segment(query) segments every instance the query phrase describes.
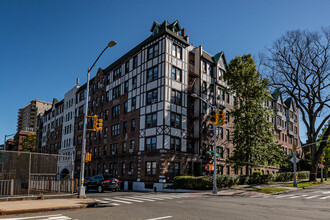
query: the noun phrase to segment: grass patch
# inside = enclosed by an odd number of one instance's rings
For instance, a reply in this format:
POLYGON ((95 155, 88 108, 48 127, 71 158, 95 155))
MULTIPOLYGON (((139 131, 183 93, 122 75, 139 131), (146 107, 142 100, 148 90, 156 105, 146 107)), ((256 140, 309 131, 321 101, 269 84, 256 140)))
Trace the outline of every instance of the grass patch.
MULTIPOLYGON (((299 183, 297 184, 297 188, 300 188, 312 186, 322 184, 324 184, 324 181, 323 183, 321 182, 301 182, 303 183, 299 183)), ((286 184, 280 186, 289 187, 293 187, 293 183, 291 184, 286 184)))
POLYGON ((261 193, 271 194, 274 193, 288 190, 289 189, 274 187, 262 187, 258 188, 255 188, 248 191, 253 191, 261 193))

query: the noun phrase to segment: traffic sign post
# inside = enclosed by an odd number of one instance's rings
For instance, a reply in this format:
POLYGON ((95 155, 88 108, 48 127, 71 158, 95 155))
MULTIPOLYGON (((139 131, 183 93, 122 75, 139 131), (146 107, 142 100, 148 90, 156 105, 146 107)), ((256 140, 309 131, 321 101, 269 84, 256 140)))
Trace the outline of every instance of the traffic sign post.
POLYGON ((293 156, 290 161, 293 163, 294 175, 294 179, 293 186, 296 187, 297 187, 297 183, 296 172, 296 163, 300 161, 299 160, 295 155, 295 152, 293 152, 293 156))

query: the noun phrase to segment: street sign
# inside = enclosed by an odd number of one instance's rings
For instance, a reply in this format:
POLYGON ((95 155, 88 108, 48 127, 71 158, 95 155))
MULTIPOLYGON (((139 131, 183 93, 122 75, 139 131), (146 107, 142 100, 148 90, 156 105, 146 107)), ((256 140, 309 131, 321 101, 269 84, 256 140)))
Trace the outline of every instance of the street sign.
POLYGON ((8 163, 8 153, 6 153, 0 152, 0 162, 7 163, 8 163))
POLYGON ((290 160, 293 164, 294 162, 294 158, 297 160, 295 162, 297 163, 301 160, 295 156, 290 159, 290 160))
POLYGON ((292 154, 287 154, 286 157, 292 157, 294 155, 292 154))
MULTIPOLYGON (((214 152, 212 151, 206 151, 207 154, 212 154, 213 156, 214 152)), ((217 153, 216 156, 219 157, 221 156, 217 153)))

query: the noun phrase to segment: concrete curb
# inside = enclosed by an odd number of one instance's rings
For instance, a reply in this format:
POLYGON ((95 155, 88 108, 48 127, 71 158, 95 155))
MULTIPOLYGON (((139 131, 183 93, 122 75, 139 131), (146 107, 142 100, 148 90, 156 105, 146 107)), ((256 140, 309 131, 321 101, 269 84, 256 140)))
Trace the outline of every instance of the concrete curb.
POLYGON ((71 206, 57 207, 52 207, 35 209, 17 210, 10 210, 8 211, 4 210, 0 210, 0 216, 7 215, 18 214, 31 213, 40 212, 55 211, 73 209, 81 209, 83 208, 94 207, 96 203, 97 204, 96 202, 93 202, 89 203, 83 204, 71 206))

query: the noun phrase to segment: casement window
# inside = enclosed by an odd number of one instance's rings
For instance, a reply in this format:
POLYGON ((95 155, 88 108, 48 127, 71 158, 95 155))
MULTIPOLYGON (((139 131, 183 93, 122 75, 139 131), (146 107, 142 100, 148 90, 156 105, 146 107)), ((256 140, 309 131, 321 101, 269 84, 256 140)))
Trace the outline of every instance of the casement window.
POLYGON ((116 98, 120 96, 121 94, 120 95, 121 87, 120 85, 114 88, 113 89, 113 98, 116 98))
POLYGON ((221 127, 217 127, 216 132, 216 137, 219 138, 223 139, 223 128, 221 127))
POLYGON ((129 62, 128 60, 125 64, 125 73, 126 75, 129 71, 129 62))
POLYGON ((136 55, 134 58, 133 56, 133 69, 137 68, 138 63, 138 59, 136 55))
POLYGON ((173 150, 177 151, 181 151, 181 146, 182 148, 181 143, 181 138, 175 137, 171 137, 170 140, 170 149, 173 150))
POLYGON ((205 73, 207 70, 207 65, 206 61, 202 60, 202 69, 205 73))
POLYGON ((136 108, 136 98, 135 97, 131 99, 131 106, 132 110, 135 110, 136 108))
POLYGON ((229 103, 230 103, 230 97, 229 93, 226 93, 226 102, 229 103))
POLYGON ((127 80, 124 84, 124 93, 127 93, 129 89, 129 83, 127 80))
POLYGON ((176 80, 177 81, 182 82, 182 70, 173 66, 172 67, 172 79, 176 80))
POLYGON ((104 129, 104 138, 107 138, 108 128, 106 126, 104 129))
POLYGON ((202 84, 202 93, 207 94, 207 82, 203 81, 202 84))
POLYGON ((146 176, 155 176, 156 174, 156 162, 146 162, 146 176))
POLYGON ((172 88, 171 95, 171 102, 174 104, 178 105, 182 105, 182 93, 173 89, 172 88))
POLYGON ((133 140, 131 140, 130 145, 130 149, 134 150, 135 148, 135 141, 133 140))
POLYGON ((226 150, 226 157, 229 158, 230 154, 230 149, 228 147, 226 150))
POLYGON ((135 124, 135 119, 132 119, 131 122, 131 131, 134 131, 135 130, 136 122, 135 124))
POLYGON ((148 60, 149 60, 158 56, 159 52, 159 46, 157 42, 156 44, 150 47, 149 46, 148 53, 148 60))
POLYGON ((111 136, 114 137, 119 135, 119 133, 120 125, 118 124, 114 124, 116 125, 112 125, 111 128, 111 136))
POLYGON ((202 108, 203 109, 201 109, 203 114, 205 114, 207 110, 207 104, 203 101, 201 102, 202 108))
POLYGON ((121 173, 121 175, 124 175, 125 173, 125 169, 126 165, 125 167, 125 162, 122 162, 121 173))
POLYGON ((124 104, 124 113, 127 113, 128 111, 128 101, 125 101, 124 104))
POLYGON ((132 78, 132 87, 133 89, 137 87, 137 77, 136 76, 132 78))
POLYGON ((127 130, 127 121, 123 122, 123 134, 126 134, 127 130))
POLYGON ((111 155, 115 155, 118 154, 118 143, 114 144, 112 144, 110 145, 110 149, 111 155))
POLYGON ((121 76, 121 67, 118 68, 113 71, 113 81, 114 81, 120 78, 121 76))
POLYGON ((105 114, 104 120, 107 121, 108 120, 109 110, 107 109, 106 108, 105 112, 104 116, 105 114))
POLYGON ((108 102, 110 99, 110 94, 108 90, 106 93, 106 101, 108 102))
POLYGON ((126 142, 123 142, 122 145, 122 153, 125 153, 126 151, 126 142))
POLYGON ((219 80, 223 80, 223 74, 224 74, 222 69, 221 68, 217 69, 219 70, 218 73, 218 78, 219 80))
POLYGON ((120 116, 120 105, 117 105, 113 107, 112 110, 112 118, 114 118, 120 116))
POLYGON ((127 174, 132 175, 134 174, 134 168, 135 166, 134 162, 130 162, 129 165, 129 173, 127 174))
POLYGON ((173 112, 171 112, 171 116, 170 120, 171 124, 171 127, 180 128, 181 128, 181 124, 182 120, 180 119, 182 118, 181 115, 173 112))
POLYGON ((156 136, 152 137, 147 137, 145 140, 145 149, 146 151, 151 150, 156 150, 157 142, 156 136))
POLYGON ((147 70, 147 82, 149 82, 157 79, 158 77, 158 66, 156 66, 147 70))
POLYGON ((223 147, 217 147, 217 153, 219 154, 220 158, 224 158, 224 152, 223 147))
POLYGON ((210 75, 213 76, 213 69, 212 65, 208 65, 208 70, 210 75))
POLYGON ((226 139, 229 140, 230 140, 230 133, 228 129, 226 129, 226 139))
POLYGON ((172 47, 172 55, 177 58, 180 59, 182 59, 182 47, 179 46, 175 44, 173 44, 172 47))
POLYGON ((110 163, 109 166, 109 174, 115 176, 117 176, 118 170, 117 163, 110 163))
POLYGON ((178 162, 171 162, 170 165, 170 176, 172 177, 179 176, 180 174, 180 163, 178 162))
POLYGON ((158 100, 158 94, 157 89, 153 89, 155 90, 148 91, 147 94, 147 102, 146 100, 147 104, 149 104, 156 103, 158 100))
POLYGON ((211 84, 209 86, 210 95, 211 93, 213 96, 214 92, 214 86, 215 85, 211 84))
POLYGON ((147 114, 146 117, 146 127, 149 128, 157 126, 157 113, 150 113, 152 114, 147 114))

